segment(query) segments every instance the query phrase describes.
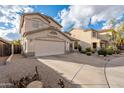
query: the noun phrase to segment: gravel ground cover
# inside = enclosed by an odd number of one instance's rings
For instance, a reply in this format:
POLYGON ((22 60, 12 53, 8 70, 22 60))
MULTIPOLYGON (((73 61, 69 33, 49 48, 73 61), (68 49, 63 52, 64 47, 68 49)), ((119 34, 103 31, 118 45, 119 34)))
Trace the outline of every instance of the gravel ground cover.
POLYGON ((60 88, 60 85, 57 83, 59 83, 59 79, 61 79, 64 83, 65 87, 75 87, 75 85, 70 83, 70 82, 61 76, 55 71, 44 64, 38 61, 36 60, 38 59, 32 58, 26 58, 18 54, 16 55, 14 55, 11 60, 12 61, 6 64, 7 65, 0 66, 0 84, 7 83, 9 83, 10 78, 12 80, 18 80, 23 77, 33 75, 35 72, 35 66, 39 67, 38 68, 38 72, 41 80, 44 84, 44 87, 55 88, 60 88))

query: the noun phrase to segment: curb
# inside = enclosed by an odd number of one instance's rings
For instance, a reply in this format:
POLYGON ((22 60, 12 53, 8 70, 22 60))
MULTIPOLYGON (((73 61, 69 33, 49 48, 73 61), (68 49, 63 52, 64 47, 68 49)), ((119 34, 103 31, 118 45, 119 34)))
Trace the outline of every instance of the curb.
POLYGON ((7 62, 11 62, 11 60, 13 56, 13 55, 14 54, 10 55, 6 61, 7 62))

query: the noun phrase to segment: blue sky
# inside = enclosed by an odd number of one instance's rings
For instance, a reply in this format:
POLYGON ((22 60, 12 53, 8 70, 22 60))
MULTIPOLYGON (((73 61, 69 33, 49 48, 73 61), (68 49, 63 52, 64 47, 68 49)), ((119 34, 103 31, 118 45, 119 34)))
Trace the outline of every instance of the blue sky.
POLYGON ((75 6, 63 5, 36 5, 22 6, 16 5, 18 6, 14 6, 8 5, 10 6, 5 5, 5 6, 0 5, 0 37, 11 40, 15 40, 20 38, 19 31, 19 29, 20 15, 24 13, 37 12, 39 12, 52 17, 57 21, 63 26, 62 31, 69 31, 73 28, 79 28, 86 29, 90 29, 90 28, 98 30, 105 29, 114 28, 116 27, 124 21, 124 6, 118 6, 120 5, 113 6, 115 5, 103 6, 104 5, 100 6, 89 6, 79 5, 75 6), (114 18, 114 24, 111 23, 111 19, 112 21, 114 18))
POLYGON ((56 17, 59 11, 63 10, 65 7, 66 9, 70 6, 66 5, 42 5, 38 6, 29 6, 33 8, 35 12, 41 12, 47 15, 52 17, 56 17))

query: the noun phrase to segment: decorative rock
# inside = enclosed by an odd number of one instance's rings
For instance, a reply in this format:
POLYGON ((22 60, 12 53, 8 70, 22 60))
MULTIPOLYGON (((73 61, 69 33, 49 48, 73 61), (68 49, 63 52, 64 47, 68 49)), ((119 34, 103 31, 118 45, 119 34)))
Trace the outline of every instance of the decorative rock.
POLYGON ((40 81, 34 81, 30 83, 27 85, 27 88, 43 88, 43 83, 40 81))

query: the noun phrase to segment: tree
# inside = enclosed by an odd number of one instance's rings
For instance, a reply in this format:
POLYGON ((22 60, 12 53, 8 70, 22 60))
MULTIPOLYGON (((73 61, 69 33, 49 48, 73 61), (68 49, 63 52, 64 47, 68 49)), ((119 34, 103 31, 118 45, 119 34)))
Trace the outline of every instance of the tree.
POLYGON ((123 46, 124 44, 124 22, 123 22, 120 24, 119 25, 117 28, 117 33, 118 31, 117 38, 117 42, 119 46, 123 46))
POLYGON ((113 19, 109 21, 109 24, 112 24, 112 26, 110 30, 108 31, 112 32, 112 36, 110 36, 110 37, 116 46, 123 46, 124 44, 124 22, 123 22, 120 24, 118 26, 115 31, 116 20, 114 19, 113 19))
POLYGON ((20 45, 20 40, 15 40, 11 42, 12 44, 16 45, 20 45))

